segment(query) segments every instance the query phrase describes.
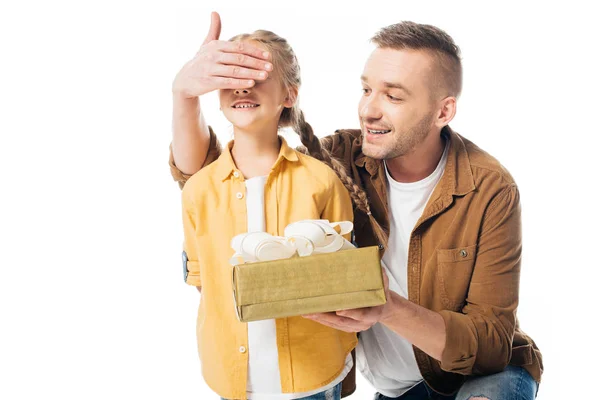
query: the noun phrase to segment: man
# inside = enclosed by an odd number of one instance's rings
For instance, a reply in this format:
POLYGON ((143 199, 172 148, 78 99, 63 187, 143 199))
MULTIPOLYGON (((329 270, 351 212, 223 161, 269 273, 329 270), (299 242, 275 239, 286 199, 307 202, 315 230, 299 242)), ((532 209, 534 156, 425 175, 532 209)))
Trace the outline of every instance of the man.
MULTIPOLYGON (((361 78, 364 92, 359 104, 360 130, 341 130, 321 140, 323 146, 346 164, 349 173, 368 195, 372 214, 389 238, 378 242, 368 215, 357 209, 355 213, 355 236, 359 247, 379 245, 389 284, 385 306, 305 316, 318 322, 341 330, 361 332, 356 359, 360 370, 378 391, 376 399, 496 399, 535 398, 543 369, 541 354, 532 339, 520 330, 516 316, 518 301, 521 249, 520 205, 518 188, 510 175, 495 159, 449 128, 462 87, 462 71, 459 49, 445 32, 433 26, 405 22, 382 28, 372 40, 376 47, 367 61, 361 78)), ((258 81, 265 79, 272 67, 266 54, 253 47, 218 41, 221 20, 214 13, 210 33, 196 57, 183 68, 174 81, 174 132, 171 162, 172 175, 182 186, 190 175, 217 158, 221 148, 202 117, 198 96, 219 88, 250 88, 258 81)))

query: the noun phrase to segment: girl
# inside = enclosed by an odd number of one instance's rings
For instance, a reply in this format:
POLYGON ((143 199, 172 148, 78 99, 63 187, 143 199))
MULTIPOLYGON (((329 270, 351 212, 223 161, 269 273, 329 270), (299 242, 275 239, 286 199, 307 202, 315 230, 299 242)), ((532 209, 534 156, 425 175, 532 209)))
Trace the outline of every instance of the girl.
POLYGON ((184 255, 186 282, 201 289, 202 295, 197 322, 198 347, 205 381, 220 396, 227 399, 339 399, 342 381, 352 367, 351 351, 357 343, 356 335, 336 330, 301 317, 242 323, 236 318, 232 295, 230 258, 232 254, 230 243, 234 236, 247 232, 264 232, 281 236, 287 224, 306 219, 327 219, 332 222, 352 220, 353 210, 348 190, 358 206, 368 210, 365 194, 349 178, 340 162, 333 159, 322 147, 296 102, 300 85, 300 70, 295 54, 285 40, 271 32, 258 31, 232 38, 233 42, 246 42, 271 53, 274 67, 268 78, 247 89, 219 89, 220 106, 225 116, 233 125, 234 137, 217 160, 191 177, 183 189, 184 255), (299 135, 310 156, 294 150, 277 134, 279 127, 291 126, 299 135))

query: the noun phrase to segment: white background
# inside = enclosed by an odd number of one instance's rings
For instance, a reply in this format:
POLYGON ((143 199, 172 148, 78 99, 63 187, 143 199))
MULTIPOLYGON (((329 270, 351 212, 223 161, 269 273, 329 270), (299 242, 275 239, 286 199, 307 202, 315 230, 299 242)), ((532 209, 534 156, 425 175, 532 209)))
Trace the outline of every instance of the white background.
MULTIPOLYGON (((577 2, 377 2, 296 4, 216 1, 160 2, 20 2, 0 9, 0 399, 216 399, 201 379, 195 341, 195 317, 199 293, 182 283, 181 258, 180 192, 167 171, 167 148, 170 141, 171 82, 179 68, 193 56, 205 37, 212 9, 221 12, 224 38, 258 29, 269 29, 290 40, 303 67, 302 107, 320 137, 338 128, 356 127, 360 86, 359 77, 368 52, 368 40, 380 27, 406 19, 437 25, 452 35, 463 51, 464 89, 452 127, 498 158, 510 170, 520 186, 523 208, 524 244, 519 315, 522 327, 542 348, 546 369, 539 400, 575 398, 575 394, 596 397, 597 332, 591 325, 597 321, 598 217, 597 199, 598 107, 598 24, 591 7, 577 2)), ((202 101, 207 118, 226 142, 231 131, 219 113, 215 96, 209 95, 202 101)), ((358 391, 350 399, 370 399, 374 390, 359 376, 358 391)))

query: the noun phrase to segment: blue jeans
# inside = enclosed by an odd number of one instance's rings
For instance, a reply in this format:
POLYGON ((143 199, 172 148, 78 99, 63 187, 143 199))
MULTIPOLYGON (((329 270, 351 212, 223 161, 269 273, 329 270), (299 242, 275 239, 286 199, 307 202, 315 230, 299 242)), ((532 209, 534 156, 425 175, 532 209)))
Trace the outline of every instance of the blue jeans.
MULTIPOLYGON (((493 375, 472 377, 467 380, 461 387, 456 395, 446 396, 436 393, 424 382, 420 383, 407 392, 394 399, 401 400, 467 400, 473 398, 481 397, 493 400, 534 400, 537 394, 538 385, 524 368, 508 365, 504 371, 493 375)), ((374 400, 393 400, 388 397, 376 392, 374 400)))
POLYGON ((333 387, 325 391, 306 397, 297 400, 341 400, 341 394, 342 382, 333 387))
MULTIPOLYGON (((341 391, 342 383, 340 382, 339 384, 327 390, 310 396, 297 399, 298 400, 341 400, 341 391)), ((224 400, 226 399, 221 399, 224 400)))

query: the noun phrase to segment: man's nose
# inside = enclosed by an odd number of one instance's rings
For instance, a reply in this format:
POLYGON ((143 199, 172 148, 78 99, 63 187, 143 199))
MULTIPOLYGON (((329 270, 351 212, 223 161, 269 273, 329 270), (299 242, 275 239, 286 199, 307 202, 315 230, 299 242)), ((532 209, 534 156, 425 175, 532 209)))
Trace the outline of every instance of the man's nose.
POLYGON ((238 89, 234 90, 235 95, 248 94, 252 91, 249 89, 238 89))
POLYGON ((374 97, 370 97, 366 98, 363 98, 359 106, 359 116, 363 119, 381 119, 382 115, 379 105, 377 101, 374 97))

